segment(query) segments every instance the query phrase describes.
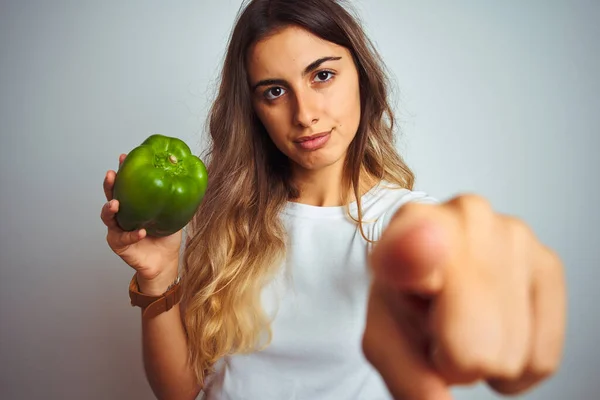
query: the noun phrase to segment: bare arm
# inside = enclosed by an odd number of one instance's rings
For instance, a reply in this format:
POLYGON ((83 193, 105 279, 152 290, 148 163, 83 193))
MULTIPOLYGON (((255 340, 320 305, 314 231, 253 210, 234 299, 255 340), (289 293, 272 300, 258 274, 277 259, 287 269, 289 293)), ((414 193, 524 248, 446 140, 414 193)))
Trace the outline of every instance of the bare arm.
MULTIPOLYGON (((181 318, 181 307, 179 304, 153 318, 147 317, 142 317, 143 356, 146 375, 151 388, 158 399, 164 400, 171 399, 184 400, 196 398, 201 388, 197 381, 192 369, 188 362, 187 338, 181 318)), ((155 288, 162 286, 164 290, 169 284, 155 285, 150 285, 144 282, 140 282, 140 288, 143 292, 156 294, 163 293, 155 288)))

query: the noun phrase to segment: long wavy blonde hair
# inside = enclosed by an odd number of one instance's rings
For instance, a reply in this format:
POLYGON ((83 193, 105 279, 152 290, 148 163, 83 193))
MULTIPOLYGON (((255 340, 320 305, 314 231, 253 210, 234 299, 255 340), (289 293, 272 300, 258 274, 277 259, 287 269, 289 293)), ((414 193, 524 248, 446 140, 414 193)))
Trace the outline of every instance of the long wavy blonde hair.
POLYGON ((247 52, 253 44, 278 28, 290 25, 299 26, 326 40, 349 49, 359 73, 361 118, 357 133, 348 150, 342 183, 345 193, 351 193, 358 202, 358 225, 361 229, 360 180, 366 174, 376 180, 384 179, 409 189, 413 187, 414 175, 396 151, 394 141, 394 115, 388 101, 388 82, 380 56, 365 35, 357 18, 337 0, 251 0, 240 12, 230 38, 220 78, 220 87, 209 114, 209 149, 204 158, 207 163, 209 182, 205 198, 189 226, 184 256, 184 318, 189 344, 189 360, 201 385, 217 360, 229 354, 251 352, 269 344, 271 335, 268 319, 262 309, 260 299, 261 290, 277 270, 285 256, 286 234, 278 215, 287 202, 299 196, 298 189, 290 179, 290 166, 286 157, 276 148, 253 110, 245 63, 247 52))

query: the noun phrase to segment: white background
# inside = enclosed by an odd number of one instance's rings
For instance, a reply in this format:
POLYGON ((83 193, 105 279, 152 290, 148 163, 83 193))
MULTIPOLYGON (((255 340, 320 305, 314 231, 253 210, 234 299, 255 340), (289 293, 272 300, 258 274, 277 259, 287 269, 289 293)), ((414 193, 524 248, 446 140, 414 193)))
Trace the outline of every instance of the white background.
MULTIPOLYGON (((141 364, 139 311, 128 306, 127 286, 133 272, 108 249, 99 213, 104 200, 101 182, 107 169, 116 169, 118 154, 131 150, 151 133, 179 136, 199 153, 205 115, 212 96, 226 41, 240 2, 231 0, 163 1, 0 1, 0 397, 4 399, 151 399, 141 364)), ((597 305, 600 270, 599 157, 600 93, 600 1, 454 1, 360 1, 355 3, 367 29, 395 78, 395 104, 402 130, 400 149, 417 175, 417 187, 443 200, 459 193, 474 192, 488 197, 498 211, 517 215, 531 225, 542 241, 557 250, 565 263, 569 292, 568 336, 563 366, 554 378, 521 399, 598 399, 600 362, 600 312, 597 305)), ((483 386, 456 390, 458 399, 495 399, 494 395, 483 386)))

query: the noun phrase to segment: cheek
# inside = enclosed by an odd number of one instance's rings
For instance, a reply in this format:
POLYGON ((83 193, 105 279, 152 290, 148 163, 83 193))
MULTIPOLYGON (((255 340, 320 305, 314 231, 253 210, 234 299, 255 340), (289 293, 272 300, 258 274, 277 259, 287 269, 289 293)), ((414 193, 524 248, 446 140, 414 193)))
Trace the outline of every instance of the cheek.
POLYGON ((360 94, 356 84, 348 84, 344 86, 347 89, 336 92, 334 98, 330 100, 330 104, 335 104, 331 112, 338 126, 341 126, 342 131, 353 136, 356 132, 360 119, 360 94))
POLYGON ((262 109, 260 107, 255 109, 256 113, 266 130, 271 139, 276 145, 283 142, 285 134, 283 127, 282 121, 283 117, 280 110, 262 109))

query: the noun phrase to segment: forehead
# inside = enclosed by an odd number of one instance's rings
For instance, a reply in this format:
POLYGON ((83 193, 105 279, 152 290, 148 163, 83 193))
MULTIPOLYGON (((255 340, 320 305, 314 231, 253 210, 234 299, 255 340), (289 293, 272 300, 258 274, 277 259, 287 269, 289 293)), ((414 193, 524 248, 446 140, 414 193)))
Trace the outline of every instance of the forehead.
POLYGON ((298 74, 308 65, 317 59, 326 56, 341 56, 345 54, 345 48, 324 40, 308 31, 298 27, 292 26, 278 31, 255 44, 250 50, 248 56, 248 71, 251 76, 261 75, 272 75, 283 76, 287 74, 298 74))

